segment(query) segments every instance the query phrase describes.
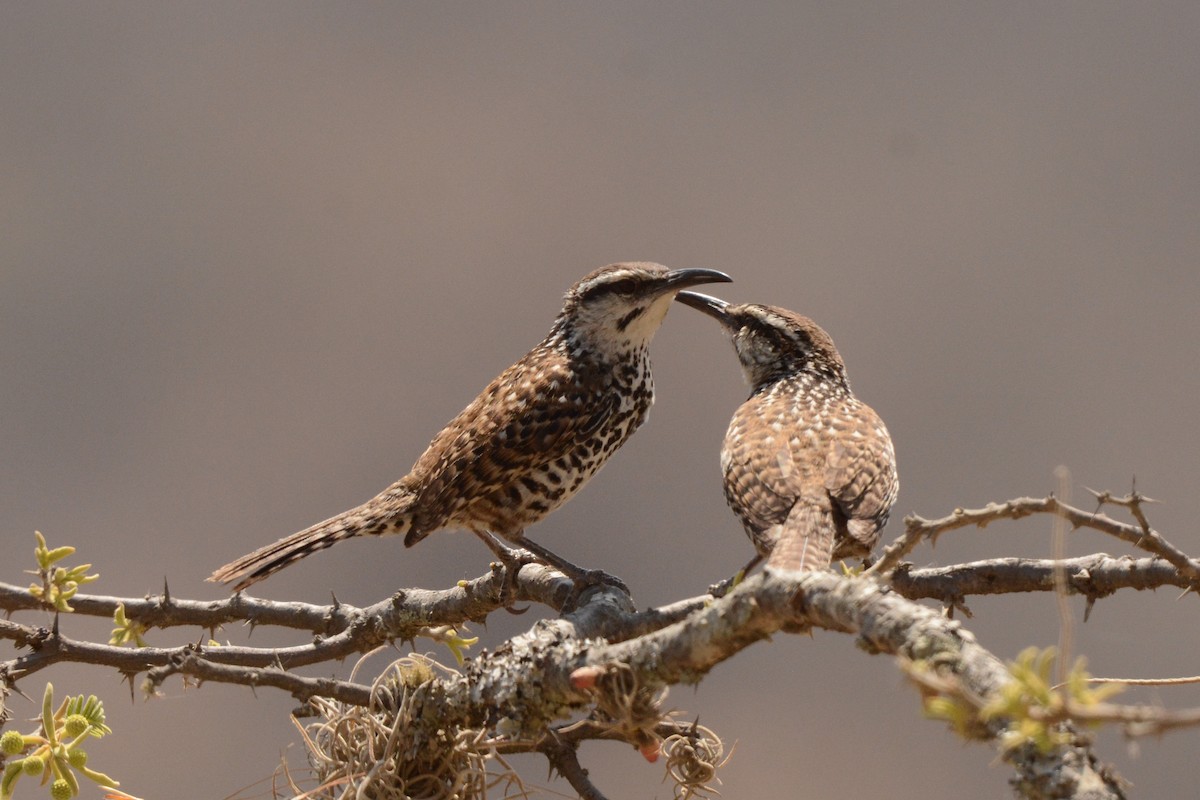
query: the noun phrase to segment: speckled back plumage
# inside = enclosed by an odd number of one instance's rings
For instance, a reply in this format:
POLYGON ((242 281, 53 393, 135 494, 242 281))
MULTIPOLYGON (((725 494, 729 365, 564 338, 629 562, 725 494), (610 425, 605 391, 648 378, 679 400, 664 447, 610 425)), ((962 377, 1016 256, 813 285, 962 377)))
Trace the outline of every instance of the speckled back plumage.
POLYGON ((405 531, 408 546, 441 527, 454 527, 486 530, 509 539, 571 498, 647 418, 654 396, 648 349, 644 347, 603 359, 572 353, 569 338, 559 330, 497 378, 437 436, 402 483, 412 491, 411 526, 405 531))
POLYGON ((694 293, 681 293, 678 299, 716 316, 730 334, 753 393, 733 414, 720 456, 727 502, 743 524, 759 554, 769 557, 769 568, 807 570, 827 568, 833 558, 865 557, 876 543, 898 494, 895 454, 889 433, 876 413, 852 394, 841 357, 828 334, 808 318, 773 306, 732 305, 694 293))
POLYGON ((233 583, 240 590, 308 555, 344 539, 361 535, 403 534, 409 547, 440 528, 455 527, 493 533, 547 557, 552 555, 524 537, 523 531, 571 498, 646 419, 654 397, 648 347, 677 291, 687 286, 730 279, 713 270, 671 270, 654 263, 630 263, 605 266, 580 280, 565 296, 564 305, 545 340, 495 379, 437 435, 406 476, 362 505, 249 554, 217 570, 209 580, 233 583))

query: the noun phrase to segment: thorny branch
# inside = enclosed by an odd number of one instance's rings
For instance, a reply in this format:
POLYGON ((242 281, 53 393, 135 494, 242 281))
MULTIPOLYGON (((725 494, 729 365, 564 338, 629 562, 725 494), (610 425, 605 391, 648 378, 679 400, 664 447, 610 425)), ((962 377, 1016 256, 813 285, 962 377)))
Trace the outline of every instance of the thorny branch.
POLYGON ((1187 709, 1179 711, 1169 711, 1157 706, 1108 704, 1101 704, 1085 707, 1070 704, 1061 716, 1082 723, 1115 723, 1123 725, 1129 736, 1159 735, 1180 728, 1191 728, 1200 725, 1200 709, 1187 709))
POLYGON ((1192 582, 1165 560, 1154 558, 1112 557, 1103 552, 1060 561, 1014 557, 990 559, 941 567, 915 568, 908 564, 900 564, 892 574, 890 581, 894 589, 909 599, 937 599, 947 603, 973 595, 984 595, 1055 591, 1055 570, 1065 570, 1067 593, 1083 595, 1091 601, 1109 596, 1122 589, 1151 590, 1166 586, 1187 588, 1192 582))
MULTIPOLYGON (((7 622, 0 626, 0 636, 29 647, 31 652, 0 665, 7 674, 19 678, 61 661, 109 665, 128 675, 156 667, 167 668, 165 675, 181 671, 180 664, 203 661, 208 664, 254 668, 288 668, 337 660, 396 641, 412 640, 436 626, 486 618, 487 613, 501 607, 502 569, 444 591, 404 590, 364 609, 338 604, 322 607, 299 603, 279 603, 236 595, 224 600, 211 602, 176 600, 165 593, 156 598, 132 599, 79 595, 72 599, 77 613, 109 617, 124 603, 127 615, 149 628, 196 625, 212 631, 226 623, 267 624, 310 630, 316 635, 309 644, 278 648, 185 646, 173 648, 148 647, 133 649, 73 640, 55 631, 7 622)), ((540 565, 530 564, 521 569, 519 600, 539 601, 556 608, 571 590, 570 581, 540 565)), ((41 608, 35 596, 17 587, 0 583, 0 607, 7 611, 41 608)), ((255 684, 262 677, 252 670, 222 670, 208 678, 255 684)))
POLYGON ((1089 512, 1062 502, 1052 496, 1041 498, 1018 498, 1002 503, 991 503, 980 509, 957 508, 947 517, 931 520, 914 515, 905 518, 905 534, 885 550, 883 555, 869 571, 873 574, 887 575, 926 538, 933 544, 943 533, 966 527, 982 527, 999 520, 1016 520, 1035 514, 1049 514, 1063 518, 1075 528, 1090 528, 1117 538, 1164 560, 1189 579, 1192 587, 1200 586, 1200 562, 1193 560, 1150 527, 1141 509, 1141 504, 1150 500, 1136 494, 1121 497, 1096 492, 1100 505, 1112 504, 1133 509, 1138 524, 1123 523, 1097 511, 1089 512))
POLYGON ((548 736, 539 747, 539 751, 543 753, 554 769, 566 779, 582 800, 607 800, 600 790, 591 782, 587 770, 583 767, 578 758, 577 746, 556 737, 548 736))
MULTIPOLYGON (((373 605, 361 608, 336 602, 328 606, 266 600, 239 594, 217 601, 179 600, 165 592, 157 597, 127 598, 78 594, 72 600, 76 615, 110 618, 122 604, 128 617, 151 629, 194 625, 212 632, 226 624, 268 625, 310 631, 316 635, 308 645, 262 648, 234 646, 129 649, 70 639, 49 629, 0 620, 0 635, 33 652, 0 665, 13 677, 27 675, 61 661, 108 665, 127 673, 168 666, 203 649, 204 660, 216 664, 253 668, 290 668, 340 659, 398 641, 410 641, 436 627, 486 619, 487 614, 502 608, 503 570, 495 569, 488 574, 446 590, 405 589, 373 605)), ((539 602, 557 611, 571 592, 572 583, 559 573, 534 562, 520 568, 517 584, 519 602, 539 602)), ((623 622, 623 635, 637 635, 681 618, 706 601, 701 597, 634 614, 623 622)), ((46 611, 40 600, 24 588, 0 582, 0 609, 9 614, 24 610, 46 611)), ((254 684, 256 674, 251 670, 239 673, 246 678, 233 681, 254 684)))
MULTIPOLYGON (((76 614, 111 618, 119 606, 124 606, 128 617, 151 629, 193 625, 212 631, 226 624, 243 623, 253 626, 267 625, 306 630, 326 636, 343 633, 364 617, 376 618, 399 639, 408 638, 421 627, 484 619, 490 613, 502 607, 503 569, 496 563, 487 574, 445 590, 404 589, 375 604, 360 609, 334 601, 331 605, 273 601, 238 593, 214 602, 175 599, 165 587, 162 595, 131 598, 78 594, 70 601, 76 614)), ((522 564, 519 601, 542 603, 554 608, 560 608, 572 586, 563 577, 527 557, 522 564)), ((27 589, 0 582, 0 610, 10 613, 23 610, 45 610, 45 605, 27 589)))
MULTIPOLYGON (((482 653, 468 663, 463 673, 424 682, 414 719, 435 719, 442 729, 477 729, 495 726, 495 709, 508 709, 512 715, 501 727, 509 738, 538 742, 554 721, 566 714, 585 714, 600 701, 594 688, 581 688, 571 677, 580 668, 594 667, 606 673, 618 668, 636 677, 637 688, 654 694, 660 686, 699 680, 709 669, 751 644, 781 630, 802 630, 813 626, 856 634, 869 649, 932 662, 984 697, 1011 679, 1003 664, 976 643, 960 624, 867 580, 847 578, 830 573, 814 573, 791 578, 768 574, 751 577, 729 594, 681 620, 630 639, 619 632, 632 611, 625 595, 610 587, 598 587, 572 612, 556 620, 545 620, 492 653, 482 653), (609 633, 614 642, 599 638, 602 633, 609 633)), ((1121 797, 1119 787, 1099 767, 1087 744, 1080 741, 1049 757, 1027 752, 1012 760, 1023 784, 1053 776, 1056 793, 1031 794, 1037 797, 1072 797, 1062 785, 1097 784, 1109 789, 1096 797, 1121 797)), ((254 674, 259 685, 276 685, 299 694, 341 694, 343 688, 330 681, 321 686, 278 669, 260 669, 254 674)), ((191 651, 170 661, 170 670, 200 679, 224 680, 224 667, 209 660, 211 651, 191 651)), ((627 720, 630 732, 657 730, 657 720, 627 720)), ((340 697, 351 704, 360 699, 356 694, 340 697)), ((1004 722, 996 722, 995 736, 1001 733, 1004 722)))
MULTIPOLYGON (((1050 499, 1023 498, 934 520, 909 517, 904 535, 868 573, 874 580, 819 573, 788 576, 766 573, 750 578, 720 599, 703 596, 637 612, 626 594, 608 585, 590 589, 560 618, 540 621, 526 633, 468 661, 462 673, 431 674, 415 688, 391 687, 391 707, 407 709, 412 736, 420 733, 422 720, 436 720, 437 730, 460 730, 459 745, 485 759, 515 752, 542 752, 583 797, 604 798, 575 756, 577 744, 588 738, 621 739, 656 757, 659 751, 691 755, 671 772, 690 775, 682 796, 703 796, 720 759, 719 739, 671 720, 661 708, 666 686, 699 681, 712 667, 771 634, 822 628, 856 635, 867 650, 932 665, 941 681, 983 699, 1013 679, 1009 671, 957 622, 912 600, 932 597, 961 607, 965 595, 1054 590, 1056 570, 1066 576, 1065 588, 1094 600, 1120 590, 1197 585, 1200 567, 1151 528, 1140 508, 1146 499, 1136 494, 1125 497, 1098 495, 1101 502, 1129 508, 1138 524, 1127 524, 1050 499), (918 570, 900 561, 921 542, 952 530, 1037 513, 1054 514, 1075 526, 1098 529, 1153 554, 1155 558, 1115 558, 1100 554, 1067 560, 999 559, 918 570)), ((61 660, 110 666, 130 677, 144 671, 152 688, 171 676, 279 688, 322 708, 376 708, 381 686, 295 675, 293 667, 340 659, 425 634, 435 628, 483 618, 503 606, 504 571, 498 566, 488 574, 443 591, 405 590, 369 607, 272 602, 242 595, 211 602, 174 599, 168 592, 141 600, 78 594, 71 600, 78 614, 109 617, 119 608, 148 629, 195 625, 211 632, 233 622, 312 631, 312 642, 282 649, 187 644, 181 647, 129 649, 73 640, 58 630, 0 620, 0 636, 29 651, 0 665, 0 680, 7 684, 61 660)), ((1098 762, 1085 738, 1072 736, 1052 753, 996 747, 1018 773, 1014 783, 1025 797, 1123 798, 1118 780, 1098 762)), ((1071 720, 1118 722, 1135 735, 1200 723, 1200 712, 1169 713, 1147 707, 1104 705, 1062 715, 1063 730, 1070 731, 1071 720)), ((561 610, 573 587, 560 574, 528 562, 515 579, 519 599, 561 610)), ((29 591, 0 583, 0 608, 10 613, 44 608, 29 591)), ((987 723, 985 737, 998 744, 1011 721, 999 718, 987 723)), ((403 727, 396 717, 391 734, 403 727)))

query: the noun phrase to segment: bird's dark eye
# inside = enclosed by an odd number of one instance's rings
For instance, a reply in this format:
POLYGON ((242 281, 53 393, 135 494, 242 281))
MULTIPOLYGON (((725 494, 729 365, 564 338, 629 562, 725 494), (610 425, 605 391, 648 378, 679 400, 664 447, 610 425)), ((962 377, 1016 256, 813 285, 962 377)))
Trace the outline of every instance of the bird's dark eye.
POLYGON ((616 293, 623 295, 630 295, 636 290, 636 282, 631 279, 623 279, 610 285, 611 290, 616 293))

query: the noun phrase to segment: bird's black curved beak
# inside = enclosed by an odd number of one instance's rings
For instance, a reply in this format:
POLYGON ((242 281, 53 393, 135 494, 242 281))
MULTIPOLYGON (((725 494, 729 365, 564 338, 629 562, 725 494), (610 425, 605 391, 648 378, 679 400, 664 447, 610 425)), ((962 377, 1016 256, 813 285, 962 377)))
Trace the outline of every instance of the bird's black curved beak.
POLYGON ((700 268, 686 268, 669 271, 662 282, 656 287, 656 293, 664 293, 670 291, 675 291, 702 284, 732 282, 732 278, 726 274, 716 270, 700 268))
POLYGON ((712 317, 726 327, 733 327, 732 319, 728 312, 729 303, 719 298, 696 292, 682 291, 675 296, 675 300, 700 311, 712 317))

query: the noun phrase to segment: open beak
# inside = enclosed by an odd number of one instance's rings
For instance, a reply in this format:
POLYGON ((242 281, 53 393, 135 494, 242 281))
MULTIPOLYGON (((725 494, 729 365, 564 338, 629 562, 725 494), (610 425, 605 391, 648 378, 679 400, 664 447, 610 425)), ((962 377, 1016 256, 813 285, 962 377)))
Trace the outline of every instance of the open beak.
POLYGON ((698 310, 714 318, 726 328, 733 328, 733 323, 728 311, 729 303, 719 298, 696 292, 682 291, 676 295, 675 300, 698 310))
POLYGON ((731 282, 732 278, 726 274, 716 270, 700 268, 686 268, 670 271, 656 288, 655 294, 678 291, 693 286, 704 284, 731 282))

